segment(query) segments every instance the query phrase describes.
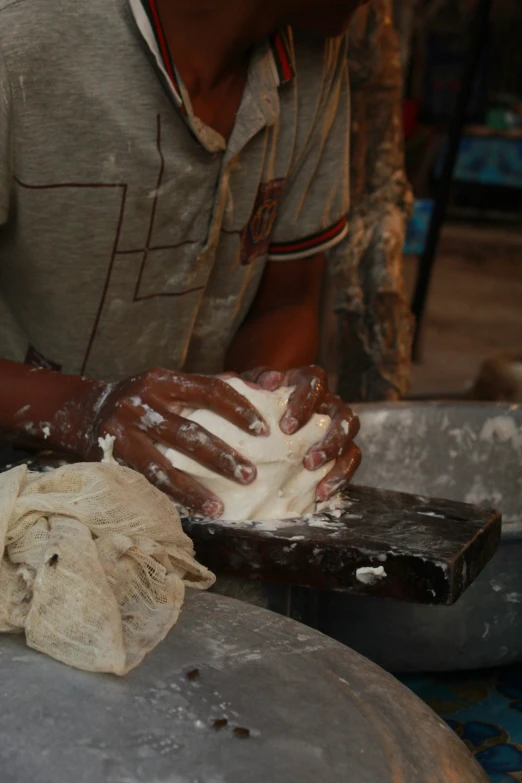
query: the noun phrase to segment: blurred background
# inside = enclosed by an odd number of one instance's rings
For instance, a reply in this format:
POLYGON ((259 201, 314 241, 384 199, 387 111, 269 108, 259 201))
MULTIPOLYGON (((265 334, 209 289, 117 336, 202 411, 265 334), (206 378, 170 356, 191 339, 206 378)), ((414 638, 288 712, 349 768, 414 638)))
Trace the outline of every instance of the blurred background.
POLYGON ((413 15, 405 32, 407 44, 403 49, 405 69, 405 94, 404 105, 406 169, 415 197, 413 217, 409 224, 405 250, 407 289, 412 297, 418 267, 418 255, 422 256, 448 144, 448 133, 461 96, 462 81, 477 32, 477 14, 486 15, 486 34, 481 42, 473 82, 465 97, 467 103, 446 215, 432 277, 423 327, 422 362, 413 366, 413 394, 463 392, 473 383, 485 358, 505 353, 522 356, 522 260, 521 256, 522 180, 522 4, 516 0, 499 0, 481 5, 475 0, 423 0, 412 5, 413 15))
POLYGON ((503 510, 503 536, 499 552, 456 606, 414 608, 398 602, 328 596, 321 607, 319 628, 394 672, 425 701, 457 732, 495 783, 522 781, 522 528, 521 516, 522 438, 522 403, 522 3, 518 0, 373 0, 358 13, 350 33, 350 74, 352 95, 351 208, 348 239, 334 256, 324 294, 321 358, 340 394, 347 400, 378 403, 358 406, 362 424, 359 440, 364 455, 360 483, 477 502, 476 490, 503 510), (479 453, 486 441, 496 452, 479 453), (488 440, 488 426, 499 427, 488 440), (412 400, 397 406, 385 401, 412 400))
POLYGON ((522 401, 522 3, 516 0, 375 0, 360 13, 353 27, 350 60, 353 99, 352 138, 352 231, 343 258, 339 255, 326 297, 325 320, 322 358, 341 394, 351 400, 458 398, 522 401), (407 306, 413 306, 417 327, 408 319, 407 306))

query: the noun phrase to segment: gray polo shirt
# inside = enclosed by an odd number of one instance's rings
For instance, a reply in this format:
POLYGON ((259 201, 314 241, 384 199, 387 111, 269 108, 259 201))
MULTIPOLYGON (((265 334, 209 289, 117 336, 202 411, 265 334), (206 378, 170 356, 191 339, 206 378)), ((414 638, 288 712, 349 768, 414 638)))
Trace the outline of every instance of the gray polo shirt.
POLYGON ((349 95, 344 41, 298 40, 287 30, 252 53, 247 84, 229 143, 193 116, 188 98, 165 44, 152 0, 0 0, 0 356, 100 378, 118 379, 155 365, 211 373, 222 369, 225 351, 252 303, 267 260, 301 259, 333 246, 345 236, 348 191, 349 95))

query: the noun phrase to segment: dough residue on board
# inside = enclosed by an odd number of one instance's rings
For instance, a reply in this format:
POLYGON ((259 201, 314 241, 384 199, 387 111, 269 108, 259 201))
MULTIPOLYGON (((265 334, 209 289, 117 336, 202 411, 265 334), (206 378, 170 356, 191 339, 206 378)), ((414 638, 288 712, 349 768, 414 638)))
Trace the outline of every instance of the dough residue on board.
POLYGON ((361 582, 365 584, 371 584, 387 576, 386 572, 383 566, 376 567, 361 567, 356 570, 356 579, 361 582))
POLYGON ((286 409, 293 389, 284 388, 271 392, 251 387, 238 378, 226 380, 234 389, 251 401, 270 427, 270 436, 255 436, 244 432, 218 415, 206 410, 187 411, 185 416, 220 438, 256 466, 257 476, 254 482, 247 486, 240 485, 209 470, 185 455, 157 444, 176 468, 191 475, 223 500, 225 507, 223 518, 230 520, 286 519, 304 514, 314 509, 315 491, 318 484, 333 466, 331 462, 316 471, 309 471, 304 468, 303 459, 310 447, 322 439, 331 422, 329 416, 315 414, 305 427, 292 436, 285 435, 278 425, 286 409))
POLYGON ((102 457, 101 462, 107 464, 117 464, 117 463, 113 456, 114 445, 117 437, 107 434, 105 436, 98 439, 98 444, 102 452, 102 457))

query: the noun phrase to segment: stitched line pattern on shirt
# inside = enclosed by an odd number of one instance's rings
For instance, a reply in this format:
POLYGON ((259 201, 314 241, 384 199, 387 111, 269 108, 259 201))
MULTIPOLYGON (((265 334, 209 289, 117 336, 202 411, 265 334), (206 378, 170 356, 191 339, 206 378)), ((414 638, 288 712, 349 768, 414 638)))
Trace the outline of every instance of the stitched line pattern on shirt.
POLYGON ((197 244, 193 239, 173 245, 157 246, 150 246, 154 225, 158 199, 158 193, 163 177, 165 165, 164 158, 161 148, 161 116, 157 114, 157 145, 160 158, 160 170, 158 176, 156 191, 151 211, 146 247, 139 249, 127 251, 119 251, 118 249, 124 217, 129 184, 115 183, 90 183, 72 182, 54 183, 39 185, 25 183, 15 176, 14 181, 21 187, 28 190, 51 190, 65 188, 112 189, 119 188, 121 192, 121 199, 120 208, 113 247, 99 304, 85 355, 80 372, 84 374, 91 353, 105 304, 115 260, 117 255, 136 253, 142 253, 143 257, 133 298, 133 302, 143 301, 158 297, 179 297, 203 290, 204 286, 200 286, 177 292, 161 292, 143 296, 139 296, 139 289, 149 253, 156 250, 170 250, 189 244, 197 244))
MULTIPOLYGON (((194 239, 185 241, 170 245, 157 246, 153 246, 148 248, 148 253, 152 252, 168 250, 177 249, 183 246, 198 244, 194 239)), ((137 248, 139 249, 119 250, 117 251, 116 255, 122 255, 143 254, 145 250, 144 248, 137 248)))
POLYGON ((152 207, 146 243, 143 253, 142 261, 136 285, 134 296, 134 301, 139 301, 138 295, 142 278, 148 255, 151 242, 157 207, 159 190, 162 183, 165 166, 165 162, 161 146, 161 118, 159 114, 157 116, 157 130, 156 139, 157 149, 160 160, 160 166, 152 207))
MULTIPOLYGON (((148 258, 150 252, 157 250, 176 249, 184 245, 196 244, 196 240, 189 240, 169 246, 150 247, 153 234, 159 194, 163 179, 165 167, 165 162, 163 152, 161 146, 161 115, 157 114, 157 128, 156 139, 157 149, 160 161, 160 167, 153 200, 147 237, 145 248, 141 251, 143 254, 142 261, 135 289, 133 301, 136 302, 149 300, 153 298, 178 297, 203 290, 204 286, 198 286, 178 292, 162 292, 140 296, 139 291, 148 258)), ((123 253, 127 251, 119 251, 123 253)))
POLYGON ((128 186, 120 183, 87 183, 69 182, 40 185, 29 184, 22 181, 15 175, 13 178, 16 183, 22 188, 30 190, 49 190, 63 188, 94 188, 98 189, 101 188, 125 188, 128 186))
POLYGON ((80 372, 84 373, 92 348, 105 302, 116 254, 116 249, 119 241, 125 208, 128 187, 126 184, 112 183, 79 183, 75 182, 67 183, 55 183, 43 185, 33 185, 22 182, 19 178, 13 177, 20 187, 31 190, 51 190, 61 188, 89 188, 93 189, 108 188, 120 188, 122 193, 119 216, 113 248, 102 292, 102 294, 89 340, 85 356, 80 372))
POLYGON ((85 372, 88 360, 90 356, 93 345, 105 303, 115 259, 117 247, 119 242, 125 209, 127 193, 127 185, 125 185, 122 196, 120 211, 113 248, 109 265, 100 302, 93 327, 84 359, 81 370, 82 376, 85 372))

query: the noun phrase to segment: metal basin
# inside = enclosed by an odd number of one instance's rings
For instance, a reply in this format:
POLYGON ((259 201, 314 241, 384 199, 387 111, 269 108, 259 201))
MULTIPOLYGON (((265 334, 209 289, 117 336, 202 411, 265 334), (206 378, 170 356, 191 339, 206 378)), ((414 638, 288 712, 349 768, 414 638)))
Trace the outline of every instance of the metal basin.
MULTIPOLYGON (((360 484, 452 499, 499 508, 503 514, 503 535, 500 549, 476 581, 456 604, 450 607, 430 607, 330 593, 314 595, 316 627, 353 648, 390 671, 399 672, 473 669, 522 661, 522 406, 482 403, 404 403, 357 406, 362 428, 358 440, 365 457, 356 481, 360 484)), ((293 606, 307 601, 299 591, 294 591, 293 606)))
POLYGON ((0 766, 2 783, 206 783, 337 783, 342 780, 360 783, 458 783, 486 783, 487 778, 460 741, 416 696, 381 669, 338 643, 291 620, 259 608, 211 594, 190 594, 178 625, 138 669, 122 679, 72 670, 25 647, 22 637, 0 636, 0 766))

